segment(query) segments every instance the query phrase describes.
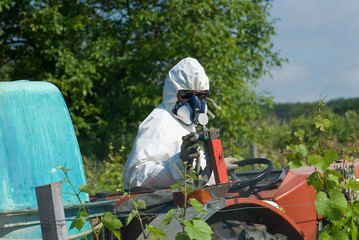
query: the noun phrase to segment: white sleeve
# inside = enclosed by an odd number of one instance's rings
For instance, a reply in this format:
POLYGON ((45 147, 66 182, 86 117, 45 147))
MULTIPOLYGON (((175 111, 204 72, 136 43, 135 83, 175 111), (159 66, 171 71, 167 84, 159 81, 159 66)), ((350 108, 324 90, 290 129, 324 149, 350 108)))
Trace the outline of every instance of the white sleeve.
POLYGON ((129 169, 131 172, 127 181, 127 185, 131 188, 135 187, 139 187, 147 189, 163 189, 170 188, 170 186, 184 179, 182 175, 184 170, 183 165, 179 158, 179 153, 166 161, 161 162, 157 161, 145 161, 137 165, 132 169, 129 169))
POLYGON ((125 189, 137 187, 148 189, 159 189, 168 188, 175 183, 181 181, 183 178, 184 165, 180 159, 180 153, 182 142, 182 137, 194 130, 190 127, 186 126, 176 119, 166 110, 157 108, 145 120, 140 127, 131 152, 126 163, 124 175, 124 184, 125 189))

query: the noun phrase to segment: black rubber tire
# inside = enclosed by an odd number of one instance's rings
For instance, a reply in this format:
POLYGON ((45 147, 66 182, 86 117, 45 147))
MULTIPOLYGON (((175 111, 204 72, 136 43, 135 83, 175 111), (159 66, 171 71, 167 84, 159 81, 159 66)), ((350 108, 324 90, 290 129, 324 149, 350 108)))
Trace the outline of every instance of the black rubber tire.
POLYGON ((239 221, 235 220, 225 220, 221 221, 218 221, 210 225, 211 228, 214 233, 212 236, 212 240, 227 240, 231 239, 244 240, 287 240, 288 238, 281 234, 274 234, 268 233, 266 226, 261 224, 254 224, 248 225, 244 222, 239 221))

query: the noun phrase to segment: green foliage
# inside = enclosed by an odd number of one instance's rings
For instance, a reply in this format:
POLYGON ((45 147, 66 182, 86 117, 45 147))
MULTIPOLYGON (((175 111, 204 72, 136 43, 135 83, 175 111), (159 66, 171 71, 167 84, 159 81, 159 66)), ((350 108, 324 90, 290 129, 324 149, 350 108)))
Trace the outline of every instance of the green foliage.
MULTIPOLYGON (((10 8, 11 0, 1 0, 0 3, 0 13, 4 11, 2 10, 8 9, 10 8)), ((2 32, 0 28, 0 36, 2 32)))
POLYGON ((280 119, 284 119, 287 120, 297 118, 302 116, 307 117, 313 116, 313 112, 315 112, 317 107, 317 103, 276 103, 278 104, 274 104, 272 108, 270 110, 267 105, 266 107, 265 105, 265 111, 268 113, 272 113, 280 119))
POLYGON ((343 98, 339 98, 337 99, 331 100, 327 102, 327 105, 335 114, 342 115, 342 116, 347 114, 347 113, 357 109, 359 109, 359 98, 349 98, 345 99, 343 98))
MULTIPOLYGON (((349 149, 348 155, 352 155, 359 148, 352 145, 357 143, 357 136, 356 132, 359 127, 359 121, 356 108, 351 109, 359 99, 339 99, 340 105, 336 106, 335 112, 332 103, 338 100, 332 100, 325 104, 325 111, 326 119, 330 119, 330 122, 326 121, 320 122, 317 115, 312 114, 319 111, 314 106, 315 103, 301 103, 273 104, 273 109, 266 105, 262 107, 264 113, 261 119, 252 123, 253 134, 255 141, 258 144, 260 153, 265 154, 267 158, 271 159, 275 166, 292 168, 299 167, 306 165, 308 160, 308 156, 320 150, 316 147, 323 145, 325 148, 334 150, 335 152, 344 154, 347 149, 349 149), (347 110, 343 111, 339 110, 339 106, 347 110), (321 144, 318 136, 323 136, 321 144), (321 131, 321 127, 325 129, 327 131, 321 131), (308 108, 311 111, 303 111, 308 108), (286 108, 281 108, 281 106, 286 106, 286 108), (318 128, 313 123, 317 123, 318 128)), ((250 156, 248 153, 249 146, 242 147, 246 159, 250 156)))
POLYGON ((104 159, 108 153, 106 146, 111 141, 116 149, 125 146, 124 156, 128 154, 139 124, 161 100, 163 84, 169 70, 181 59, 188 56, 196 58, 202 63, 211 81, 211 95, 223 108, 213 121, 213 125, 221 128, 229 144, 241 146, 238 142, 243 140, 250 130, 248 123, 259 117, 258 104, 269 100, 253 91, 258 81, 264 75, 274 66, 280 66, 283 61, 279 56, 279 51, 273 51, 272 37, 275 33, 275 22, 269 15, 272 1, 232 1, 228 0, 190 1, 124 1, 120 0, 108 1, 58 1, 28 0, 16 1, 0 0, 0 20, 1 24, 0 37, 0 81, 23 79, 49 81, 59 87, 68 105, 83 154, 88 157, 94 154, 94 159, 104 159))
MULTIPOLYGON (((280 119, 289 121, 288 120, 300 117, 302 116, 306 118, 313 116, 313 113, 317 111, 317 106, 318 106, 317 102, 298 102, 296 103, 279 103, 267 105, 262 105, 262 112, 266 115, 273 114, 280 119)), ((326 102, 327 111, 326 109, 327 114, 331 112, 338 116, 347 116, 353 113, 356 114, 355 110, 359 109, 359 98, 340 98, 336 99, 330 100, 326 102)))
POLYGON ((306 145, 304 141, 305 132, 303 129, 299 129, 299 130, 294 132, 294 135, 291 143, 285 147, 288 152, 285 155, 288 161, 288 166, 291 168, 301 167, 306 165, 306 160, 308 153, 308 151, 306 145))
POLYGON ((107 191, 114 193, 120 192, 124 188, 122 183, 123 179, 124 160, 122 156, 123 154, 124 148, 122 148, 118 151, 115 151, 113 145, 110 143, 108 146, 109 152, 106 158, 101 162, 84 157, 83 159, 84 163, 86 176, 87 180, 87 184, 84 191, 91 194, 95 194, 96 192, 107 191))
POLYGON ((359 225, 357 219, 359 215, 359 210, 357 207, 357 202, 353 196, 347 193, 359 190, 359 185, 355 179, 350 179, 350 174, 346 173, 345 172, 351 169, 350 164, 348 168, 348 163, 343 163, 342 170, 343 174, 337 170, 334 170, 329 167, 332 163, 338 160, 338 155, 333 149, 326 149, 324 142, 324 133, 328 131, 333 125, 331 121, 325 118, 323 108, 325 107, 324 100, 320 100, 319 103, 319 107, 316 118, 315 127, 320 130, 317 141, 318 145, 314 145, 316 154, 311 154, 308 159, 308 163, 315 166, 316 171, 313 172, 307 179, 308 185, 312 185, 317 192, 315 199, 315 204, 316 210, 319 216, 323 216, 328 223, 321 231, 319 239, 350 239, 354 240, 358 238, 358 227, 359 225))
MULTIPOLYGON (((281 103, 277 104, 274 104, 272 108, 268 106, 263 106, 264 111, 263 119, 272 118, 276 117, 278 120, 270 124, 275 126, 281 124, 283 128, 289 131, 294 132, 301 129, 305 131, 304 141, 308 144, 307 148, 313 144, 312 139, 319 132, 319 128, 314 131, 313 124, 313 112, 316 112, 316 103, 281 103), (281 108, 284 104, 287 108, 281 108)), ((357 111, 359 104, 359 98, 351 98, 347 99, 337 99, 326 102, 326 117, 331 120, 332 125, 326 134, 326 140, 333 141, 338 141, 338 144, 344 145, 355 140, 357 136, 356 131, 359 126, 359 121, 357 117, 357 111)), ((273 137, 283 131, 279 129, 273 137)), ((268 128, 274 126, 263 126, 268 128)), ((287 142, 285 138, 282 142, 287 142)), ((279 146, 278 147, 283 148, 283 146, 279 146)))

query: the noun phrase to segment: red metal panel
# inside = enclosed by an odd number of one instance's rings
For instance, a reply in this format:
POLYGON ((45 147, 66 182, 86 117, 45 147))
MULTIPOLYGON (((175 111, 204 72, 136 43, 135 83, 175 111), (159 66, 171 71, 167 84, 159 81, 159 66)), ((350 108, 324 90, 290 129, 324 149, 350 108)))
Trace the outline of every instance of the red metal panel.
POLYGON ((316 210, 314 205, 315 199, 315 191, 313 187, 307 185, 306 178, 308 176, 304 168, 303 171, 294 172, 290 170, 287 175, 285 179, 279 189, 278 193, 272 200, 277 203, 294 222, 299 225, 301 229, 309 240, 313 239, 314 240, 317 238, 317 219, 316 210))
POLYGON ((243 204, 252 204, 262 208, 270 210, 273 214, 276 214, 280 216, 292 226, 298 234, 302 236, 304 240, 308 240, 313 238, 308 238, 308 237, 298 224, 294 222, 292 218, 286 214, 286 213, 282 208, 278 209, 278 208, 266 202, 260 200, 248 198, 235 198, 231 199, 227 199, 225 200, 226 204, 226 206, 231 206, 236 205, 240 206, 243 204))
POLYGON ((317 229, 318 227, 316 222, 311 221, 309 222, 305 222, 297 223, 297 224, 304 233, 307 239, 310 240, 317 240, 317 229))
POLYGON ((209 140, 208 143, 211 160, 212 167, 215 178, 216 184, 225 183, 229 182, 228 181, 228 177, 224 159, 223 151, 221 141, 220 139, 217 139, 213 140, 209 140))
MULTIPOLYGON (((188 203, 190 198, 193 198, 203 204, 207 202, 212 200, 212 197, 210 191, 202 189, 197 189, 190 193, 187 197, 187 203, 188 203)), ((177 206, 183 206, 185 202, 184 200, 185 198, 183 192, 173 192, 173 196, 174 204, 177 206)))

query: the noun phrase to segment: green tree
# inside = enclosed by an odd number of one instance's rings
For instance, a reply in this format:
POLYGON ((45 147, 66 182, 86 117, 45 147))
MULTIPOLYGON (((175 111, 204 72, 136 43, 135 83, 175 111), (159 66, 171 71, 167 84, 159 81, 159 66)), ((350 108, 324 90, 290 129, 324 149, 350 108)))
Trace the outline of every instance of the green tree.
POLYGON ((60 88, 68 105, 79 139, 83 154, 88 155, 96 153, 97 157, 102 158, 107 154, 107 143, 112 142, 115 147, 131 145, 139 123, 162 99, 163 83, 169 70, 181 59, 188 56, 197 58, 204 67, 210 79, 212 97, 223 107, 221 111, 215 111, 217 118, 210 123, 221 129, 225 142, 237 145, 245 144, 251 130, 248 123, 257 118, 260 112, 258 105, 267 99, 255 93, 254 87, 258 84, 258 80, 274 66, 280 66, 283 61, 273 49, 271 38, 275 33, 274 21, 269 14, 272 2, 268 1, 193 0, 152 1, 116 0, 108 1, 26 0, 12 1, 0 0, 0 81, 23 79, 50 81, 60 88))

